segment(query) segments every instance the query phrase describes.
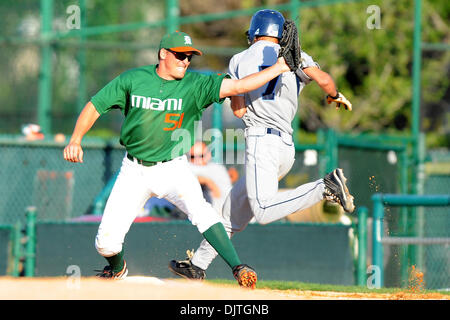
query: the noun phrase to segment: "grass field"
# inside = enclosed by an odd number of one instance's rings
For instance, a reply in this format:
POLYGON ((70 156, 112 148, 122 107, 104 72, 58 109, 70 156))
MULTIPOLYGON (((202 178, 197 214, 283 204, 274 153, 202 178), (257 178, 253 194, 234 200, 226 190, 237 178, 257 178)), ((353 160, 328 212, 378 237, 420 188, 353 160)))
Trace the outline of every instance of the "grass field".
MULTIPOLYGON (((442 291, 428 290, 412 287, 406 289, 404 288, 390 288, 370 289, 366 287, 358 286, 348 286, 324 284, 298 282, 290 281, 259 281, 257 288, 260 289, 267 289, 277 291, 304 293, 308 292, 312 296, 323 296, 338 297, 340 296, 350 298, 352 297, 357 298, 358 296, 377 299, 439 299, 450 300, 450 291, 442 291)), ((233 285, 235 281, 229 280, 206 280, 212 283, 233 285)))

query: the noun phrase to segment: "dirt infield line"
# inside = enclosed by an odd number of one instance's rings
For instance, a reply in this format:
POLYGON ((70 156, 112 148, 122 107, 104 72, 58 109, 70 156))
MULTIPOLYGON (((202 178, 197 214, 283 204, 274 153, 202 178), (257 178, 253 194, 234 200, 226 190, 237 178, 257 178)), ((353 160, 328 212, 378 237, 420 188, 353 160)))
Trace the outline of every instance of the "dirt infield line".
POLYGON ((63 277, 53 278, 23 278, 1 277, 0 282, 0 300, 7 300, 423 300, 427 299, 440 300, 450 300, 450 296, 437 293, 424 294, 403 292, 392 294, 354 293, 292 290, 280 290, 260 289, 252 290, 240 288, 236 285, 213 284, 205 282, 190 281, 182 279, 161 279, 149 277, 129 277, 125 280, 111 281, 89 277, 76 279, 63 277))

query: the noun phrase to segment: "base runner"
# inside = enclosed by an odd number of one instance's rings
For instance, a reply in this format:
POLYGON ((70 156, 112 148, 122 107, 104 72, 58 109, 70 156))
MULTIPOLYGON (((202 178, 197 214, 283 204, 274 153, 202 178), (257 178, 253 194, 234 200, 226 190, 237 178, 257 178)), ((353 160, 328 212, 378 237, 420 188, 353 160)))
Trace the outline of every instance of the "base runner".
MULTIPOLYGON (((353 197, 348 190, 342 169, 337 168, 323 178, 301 185, 294 189, 282 192, 278 191, 278 183, 291 169, 295 160, 295 148, 292 136, 293 130, 291 124, 297 111, 298 97, 303 88, 314 80, 327 95, 328 103, 335 102, 344 105, 345 109, 351 110, 351 104, 342 94, 337 91, 333 80, 329 74, 321 70, 316 62, 305 52, 301 51, 301 65, 297 71, 284 73, 264 86, 245 94, 232 97, 232 106, 234 114, 243 120, 245 126, 246 148, 245 175, 234 185, 225 202, 222 211, 225 227, 229 237, 236 233, 244 230, 253 218, 260 224, 267 224, 281 219, 294 212, 308 208, 325 199, 338 203, 346 212, 354 211, 353 197)), ((263 70, 276 63, 280 48, 279 41, 282 38, 285 20, 280 12, 266 9, 258 11, 253 15, 247 35, 251 47, 233 56, 229 64, 229 73, 233 79, 240 79, 259 70, 263 70)), ((218 254, 207 241, 203 241, 195 254, 189 252, 187 260, 169 262, 169 269, 177 275, 192 279, 203 279, 206 275, 205 271, 218 254)))

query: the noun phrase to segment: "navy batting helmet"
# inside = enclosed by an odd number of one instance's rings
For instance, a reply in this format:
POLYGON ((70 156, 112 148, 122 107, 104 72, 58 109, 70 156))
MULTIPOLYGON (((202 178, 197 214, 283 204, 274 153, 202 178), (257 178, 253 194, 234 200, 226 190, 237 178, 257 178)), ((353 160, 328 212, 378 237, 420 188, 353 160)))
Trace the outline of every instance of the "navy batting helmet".
POLYGON ((267 9, 256 11, 252 17, 249 30, 247 32, 247 36, 250 44, 251 44, 256 36, 268 36, 275 37, 280 39, 282 35, 283 29, 283 25, 285 21, 284 17, 280 12, 273 10, 267 9))

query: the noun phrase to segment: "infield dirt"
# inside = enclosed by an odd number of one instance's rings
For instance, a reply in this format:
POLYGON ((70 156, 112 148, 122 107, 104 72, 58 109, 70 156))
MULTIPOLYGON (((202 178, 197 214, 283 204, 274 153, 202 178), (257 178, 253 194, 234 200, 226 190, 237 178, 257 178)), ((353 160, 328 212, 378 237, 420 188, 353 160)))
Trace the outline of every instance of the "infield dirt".
POLYGON ((430 300, 450 300, 450 296, 438 293, 429 293, 425 294, 409 292, 400 292, 392 294, 382 293, 353 293, 295 290, 281 290, 259 289, 252 290, 241 288, 236 285, 229 285, 192 281, 181 279, 161 279, 149 277, 129 277, 125 280, 111 281, 89 277, 76 279, 72 278, 21 278, 1 277, 0 282, 0 300, 7 300, 147 300, 430 300))

